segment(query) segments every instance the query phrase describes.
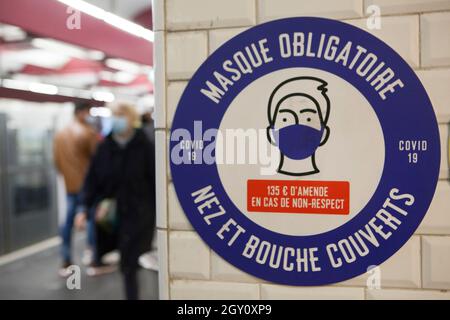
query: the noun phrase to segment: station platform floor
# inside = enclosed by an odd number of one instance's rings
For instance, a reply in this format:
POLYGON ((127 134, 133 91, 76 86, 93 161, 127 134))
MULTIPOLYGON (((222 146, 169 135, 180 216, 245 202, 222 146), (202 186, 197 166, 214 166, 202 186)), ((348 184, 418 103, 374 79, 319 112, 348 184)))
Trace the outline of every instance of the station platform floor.
MULTIPOLYGON (((30 299, 47 300, 119 300, 124 298, 122 290, 122 278, 119 271, 109 274, 96 277, 88 277, 85 272, 85 268, 81 267, 81 290, 69 290, 66 284, 66 280, 58 275, 58 269, 60 265, 59 244, 25 257, 0 265, 0 300, 26 300, 30 299)), ((153 271, 141 269, 139 273, 140 293, 140 298, 146 300, 158 299, 158 273, 153 271)), ((74 263, 81 266, 81 256, 86 240, 82 237, 76 237, 74 244, 74 263)))

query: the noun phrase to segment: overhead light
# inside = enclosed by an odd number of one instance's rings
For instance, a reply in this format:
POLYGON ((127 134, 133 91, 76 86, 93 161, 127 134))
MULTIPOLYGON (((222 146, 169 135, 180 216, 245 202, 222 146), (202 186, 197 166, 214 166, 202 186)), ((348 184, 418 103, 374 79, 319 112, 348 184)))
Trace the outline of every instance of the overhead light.
POLYGON ((67 56, 83 59, 102 60, 105 56, 103 52, 96 50, 85 50, 77 46, 69 44, 59 41, 51 39, 40 38, 36 38, 31 41, 31 43, 34 47, 48 51, 57 52, 67 56))
POLYGON ((107 71, 101 71, 100 74, 101 79, 107 81, 115 82, 119 83, 124 84, 130 83, 134 78, 135 80, 135 75, 124 71, 113 72, 107 71))
POLYGON ((30 91, 37 93, 45 94, 50 95, 55 95, 58 93, 58 89, 56 86, 48 84, 36 83, 30 83, 29 88, 30 91))
POLYGON ((5 88, 19 90, 23 90, 28 91, 29 87, 29 83, 23 81, 10 79, 3 79, 2 82, 2 86, 5 88))
POLYGON ((118 70, 124 71, 136 74, 141 73, 141 69, 142 69, 140 65, 126 60, 114 58, 113 58, 106 59, 105 64, 108 67, 113 69, 118 70))
POLYGON ((105 54, 101 51, 97 50, 87 50, 86 52, 85 50, 86 57, 91 60, 97 60, 99 61, 104 59, 105 58, 105 54))
POLYGON ((155 41, 154 40, 154 35, 153 31, 143 27, 142 26, 123 18, 110 12, 104 10, 83 0, 57 0, 60 2, 68 6, 85 13, 91 16, 101 20, 111 25, 124 31, 151 42, 155 41))
POLYGON ((115 100, 115 96, 111 92, 101 91, 96 91, 92 93, 92 95, 93 99, 99 101, 104 102, 108 102, 106 103, 112 102, 115 100))
POLYGON ((48 84, 30 82, 18 80, 10 79, 3 79, 2 82, 2 86, 9 89, 21 90, 25 91, 29 91, 37 93, 50 95, 54 95, 58 94, 58 87, 48 84))
POLYGON ((114 101, 116 98, 114 94, 107 91, 103 91, 99 90, 92 93, 88 90, 84 90, 62 87, 58 87, 54 85, 41 83, 24 81, 12 79, 1 79, 0 86, 5 88, 32 92, 49 95, 57 95, 80 98, 89 100, 93 99, 97 101, 109 103, 114 101))
POLYGON ((105 71, 101 71, 99 74, 101 79, 107 81, 114 81, 114 74, 113 72, 105 71))
POLYGON ((124 71, 119 71, 114 74, 114 81, 120 83, 126 84, 129 83, 135 79, 135 75, 132 74, 124 71))
POLYGON ((6 41, 9 42, 16 41, 20 41, 26 39, 27 35, 25 31, 22 29, 16 26, 4 24, 0 25, 0 38, 2 38, 6 41))

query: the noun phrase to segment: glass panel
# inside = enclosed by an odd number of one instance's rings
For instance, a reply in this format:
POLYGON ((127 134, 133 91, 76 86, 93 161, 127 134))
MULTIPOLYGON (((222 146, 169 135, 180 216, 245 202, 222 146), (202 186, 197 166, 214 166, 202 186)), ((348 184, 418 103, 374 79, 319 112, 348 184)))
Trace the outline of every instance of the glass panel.
POLYGON ((8 161, 9 165, 29 166, 30 165, 41 165, 45 163, 46 155, 46 147, 47 131, 39 128, 22 128, 18 129, 8 127, 8 161))
POLYGON ((45 173, 39 172, 26 172, 12 175, 10 179, 11 187, 11 192, 13 201, 14 215, 20 215, 30 213, 35 211, 50 210, 50 184, 45 173))

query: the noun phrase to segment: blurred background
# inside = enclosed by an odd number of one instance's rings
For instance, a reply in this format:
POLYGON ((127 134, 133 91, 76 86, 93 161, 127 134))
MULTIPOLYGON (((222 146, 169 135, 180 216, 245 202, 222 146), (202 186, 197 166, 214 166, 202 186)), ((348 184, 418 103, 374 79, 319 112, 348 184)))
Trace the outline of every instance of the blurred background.
MULTIPOLYGON (((154 103, 153 92, 152 46, 153 42, 151 0, 91 0, 87 1, 27 0, 0 0, 0 299, 32 298, 53 299, 101 298, 122 299, 120 281, 116 274, 84 281, 86 288, 71 291, 67 289, 65 280, 58 277, 59 249, 58 227, 63 222, 66 208, 64 186, 53 165, 52 152, 53 135, 72 120, 74 104, 82 101, 90 102, 93 107, 90 111, 100 136, 104 136, 111 130, 111 111, 105 107, 109 102, 124 101, 134 104, 141 115, 151 111, 154 103)), ((145 275, 143 298, 157 299, 157 272, 148 271, 145 275)), ((75 251, 80 252, 84 244, 80 235, 75 242, 75 251)))

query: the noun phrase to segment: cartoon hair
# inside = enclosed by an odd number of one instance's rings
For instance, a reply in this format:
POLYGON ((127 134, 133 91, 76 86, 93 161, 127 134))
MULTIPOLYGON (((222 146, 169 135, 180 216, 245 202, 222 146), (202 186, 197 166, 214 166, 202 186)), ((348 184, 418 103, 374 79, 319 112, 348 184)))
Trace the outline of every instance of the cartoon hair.
POLYGON ((328 83, 318 78, 312 77, 296 77, 287 80, 281 83, 275 88, 270 97, 268 104, 268 119, 270 124, 274 124, 279 106, 283 99, 287 96, 296 94, 305 96, 311 99, 318 104, 318 107, 322 121, 325 125, 328 120, 330 108, 330 102, 326 93, 327 89, 326 87, 328 83))

